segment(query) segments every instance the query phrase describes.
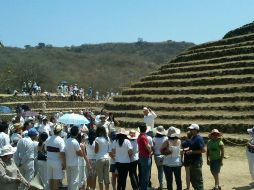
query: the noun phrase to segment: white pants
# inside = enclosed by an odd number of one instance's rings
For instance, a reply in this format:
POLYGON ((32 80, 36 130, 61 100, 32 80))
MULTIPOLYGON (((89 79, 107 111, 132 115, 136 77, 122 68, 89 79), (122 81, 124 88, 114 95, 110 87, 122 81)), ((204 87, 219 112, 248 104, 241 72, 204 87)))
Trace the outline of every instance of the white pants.
POLYGON ((86 174, 86 166, 79 166, 79 186, 80 188, 85 184, 87 179, 86 174))
POLYGON ((66 171, 67 175, 68 189, 69 190, 79 190, 79 166, 67 166, 66 171))
POLYGON ((252 178, 254 181, 254 153, 250 153, 247 149, 246 152, 249 166, 249 170, 252 178))
POLYGON ((48 190, 49 188, 47 174, 47 163, 46 161, 38 160, 38 171, 42 180, 42 182, 44 186, 44 190, 48 190))
MULTIPOLYGON (((27 181, 27 182, 31 182, 34 177, 34 160, 32 159, 30 160, 29 160, 25 163, 20 166, 22 167, 19 167, 19 169, 22 175, 27 181)), ((21 185, 21 189, 28 189, 23 185, 21 185)))

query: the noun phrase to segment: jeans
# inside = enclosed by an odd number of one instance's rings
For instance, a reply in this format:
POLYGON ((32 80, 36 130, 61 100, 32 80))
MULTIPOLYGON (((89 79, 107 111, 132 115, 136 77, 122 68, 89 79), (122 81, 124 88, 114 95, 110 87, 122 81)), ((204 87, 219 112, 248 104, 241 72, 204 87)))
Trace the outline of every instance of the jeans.
POLYGON ((129 175, 131 183, 132 188, 134 189, 138 189, 139 187, 139 180, 137 175, 137 171, 135 170, 137 170, 138 160, 136 161, 134 161, 130 163, 129 171, 129 175))
POLYGON ((190 180, 192 185, 195 190, 204 190, 203 183, 202 171, 202 167, 203 163, 202 160, 197 160, 199 161, 196 161, 190 164, 190 180))
POLYGON ((151 168, 151 158, 149 157, 140 157, 139 160, 141 169, 140 170, 140 190, 147 190, 149 181, 150 174, 151 168))
POLYGON ((182 190, 181 172, 181 166, 172 167, 168 166, 163 166, 166 179, 167 183, 167 189, 169 190, 173 190, 173 175, 174 173, 177 189, 178 190, 182 190))
POLYGON ((130 165, 130 163, 121 163, 117 162, 116 165, 118 173, 117 184, 117 190, 125 190, 126 186, 126 182, 129 169, 130 165))
POLYGON ((158 175, 158 179, 160 186, 160 188, 163 188, 163 166, 161 162, 159 161, 161 161, 161 157, 157 156, 155 156, 155 162, 157 167, 158 175))

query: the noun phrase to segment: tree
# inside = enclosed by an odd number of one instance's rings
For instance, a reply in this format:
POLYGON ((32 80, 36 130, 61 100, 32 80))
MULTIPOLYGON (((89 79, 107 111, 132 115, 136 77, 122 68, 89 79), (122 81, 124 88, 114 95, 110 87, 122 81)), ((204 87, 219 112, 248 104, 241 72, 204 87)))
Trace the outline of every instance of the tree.
POLYGON ((46 47, 45 43, 41 43, 43 42, 39 43, 38 42, 37 48, 40 49, 45 48, 46 47))

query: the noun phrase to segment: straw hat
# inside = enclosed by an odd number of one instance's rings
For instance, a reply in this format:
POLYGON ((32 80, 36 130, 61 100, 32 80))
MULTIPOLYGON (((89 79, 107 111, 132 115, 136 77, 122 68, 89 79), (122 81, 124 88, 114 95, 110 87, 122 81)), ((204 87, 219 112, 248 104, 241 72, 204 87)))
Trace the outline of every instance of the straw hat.
POLYGON ((169 127, 168 131, 168 135, 166 136, 171 137, 180 137, 181 132, 180 129, 179 129, 175 127, 171 126, 172 127, 169 127))
POLYGON ((58 124, 57 123, 54 127, 54 131, 57 132, 58 132, 62 131, 63 127, 62 125, 58 124))
POLYGON ((157 134, 166 135, 166 131, 163 126, 159 125, 161 126, 156 127, 155 130, 156 135, 157 134))
POLYGON ((137 139, 139 135, 139 131, 138 133, 137 131, 133 129, 129 131, 129 135, 127 137, 130 139, 137 139))
POLYGON ((23 125, 20 123, 17 123, 13 124, 13 129, 15 132, 19 132, 22 131, 23 125))
POLYGON ((220 133, 218 129, 213 129, 208 136, 210 138, 211 135, 216 134, 219 136, 223 136, 222 135, 221 131, 220 133))
POLYGON ((1 158, 2 156, 11 155, 15 153, 15 152, 14 148, 10 145, 6 145, 0 149, 0 154, 1 158))
POLYGON ((128 130, 127 132, 124 128, 120 128, 117 132, 116 134, 122 134, 127 136, 128 134, 128 130))

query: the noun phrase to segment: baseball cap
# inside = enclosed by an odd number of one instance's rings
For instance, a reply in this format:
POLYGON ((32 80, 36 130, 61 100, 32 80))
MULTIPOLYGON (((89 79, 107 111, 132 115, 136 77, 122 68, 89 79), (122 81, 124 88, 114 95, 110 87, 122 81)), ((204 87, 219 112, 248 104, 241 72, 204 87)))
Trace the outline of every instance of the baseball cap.
POLYGON ((188 129, 192 129, 199 130, 199 125, 197 124, 191 124, 188 128, 188 129))

